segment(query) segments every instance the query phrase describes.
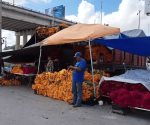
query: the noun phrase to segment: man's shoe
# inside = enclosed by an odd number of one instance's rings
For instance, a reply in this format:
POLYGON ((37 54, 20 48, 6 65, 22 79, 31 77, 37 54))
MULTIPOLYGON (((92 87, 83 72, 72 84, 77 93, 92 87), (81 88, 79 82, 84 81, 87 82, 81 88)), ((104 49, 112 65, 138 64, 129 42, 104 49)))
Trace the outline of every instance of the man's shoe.
POLYGON ((68 103, 71 105, 75 105, 75 103, 71 102, 73 103, 68 103))
POLYGON ((74 108, 81 107, 81 105, 73 105, 74 108))

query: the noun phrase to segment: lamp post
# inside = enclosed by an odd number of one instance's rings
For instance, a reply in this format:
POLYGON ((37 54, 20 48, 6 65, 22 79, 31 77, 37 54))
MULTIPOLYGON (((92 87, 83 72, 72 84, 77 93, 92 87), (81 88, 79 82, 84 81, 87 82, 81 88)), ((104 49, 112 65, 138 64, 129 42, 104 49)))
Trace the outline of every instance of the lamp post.
POLYGON ((139 10, 137 14, 139 16, 138 29, 140 29, 141 21, 141 10, 139 10))
POLYGON ((148 36, 150 36, 150 24, 148 24, 148 36))
POLYGON ((2 0, 0 0, 0 52, 2 52, 2 31, 1 33, 2 29, 2 0))

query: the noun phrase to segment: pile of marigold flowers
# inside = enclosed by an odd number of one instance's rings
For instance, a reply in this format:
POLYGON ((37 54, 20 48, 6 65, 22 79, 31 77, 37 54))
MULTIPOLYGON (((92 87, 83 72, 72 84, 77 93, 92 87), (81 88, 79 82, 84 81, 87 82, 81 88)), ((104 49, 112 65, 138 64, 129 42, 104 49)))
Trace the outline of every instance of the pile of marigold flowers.
POLYGON ((21 82, 20 81, 15 79, 16 80, 11 79, 7 79, 1 78, 0 81, 0 85, 3 86, 20 86, 21 84, 21 82))
MULTIPOLYGON (((49 72, 45 72, 36 76, 35 80, 35 84, 31 88, 37 92, 37 94, 49 97, 55 99, 61 100, 67 102, 71 102, 72 100, 72 71, 66 70, 64 69, 58 72, 51 73, 49 72)), ((94 97, 94 88, 92 82, 92 75, 90 73, 86 72, 85 75, 85 82, 83 84, 83 101, 87 101, 92 98, 94 97)), ((96 88, 96 98, 99 98, 100 95, 99 90, 99 86, 98 84, 100 80, 101 76, 100 74, 95 74, 94 76, 94 80, 96 88)))

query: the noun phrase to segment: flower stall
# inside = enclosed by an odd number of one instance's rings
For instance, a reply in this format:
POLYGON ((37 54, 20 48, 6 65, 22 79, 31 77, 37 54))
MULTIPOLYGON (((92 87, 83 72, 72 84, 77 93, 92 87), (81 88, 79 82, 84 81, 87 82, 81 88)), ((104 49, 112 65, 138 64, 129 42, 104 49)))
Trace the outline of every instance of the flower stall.
POLYGON ((115 110, 115 105, 119 106, 121 110, 122 109, 128 109, 126 108, 133 109, 138 109, 148 111, 150 111, 150 71, 148 70, 130 70, 125 73, 125 74, 108 78, 107 77, 103 77, 100 82, 100 87, 101 95, 110 99, 111 99, 112 102, 115 110))
MULTIPOLYGON (((72 71, 66 70, 64 69, 58 72, 51 73, 49 72, 45 72, 36 76, 35 83, 36 84, 32 85, 32 89, 38 94, 41 95, 55 99, 60 100, 67 102, 72 102, 72 71)), ((94 90, 92 82, 92 75, 86 71, 83 86, 83 101, 86 102, 93 98, 94 98, 94 90)), ((99 99, 100 95, 99 90, 99 83, 100 79, 102 76, 102 74, 95 74, 94 77, 95 81, 94 82, 96 86, 96 99, 99 99)))

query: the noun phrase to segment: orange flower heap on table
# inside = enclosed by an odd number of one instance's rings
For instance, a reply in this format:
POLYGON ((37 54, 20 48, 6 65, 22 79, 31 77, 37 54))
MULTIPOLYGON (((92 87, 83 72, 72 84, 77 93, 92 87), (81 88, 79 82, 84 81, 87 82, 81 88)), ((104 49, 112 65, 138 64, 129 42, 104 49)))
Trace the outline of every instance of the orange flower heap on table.
MULTIPOLYGON (((37 76, 35 80, 35 85, 32 86, 32 89, 38 92, 37 93, 37 94, 60 100, 67 102, 71 102, 72 100, 72 72, 64 69, 59 72, 52 73, 48 72, 49 73, 44 73, 37 75, 37 76)), ((83 82, 83 101, 87 101, 94 96, 93 91, 93 85, 90 83, 83 82)), ((89 77, 89 81, 91 81, 92 77, 90 74, 86 73, 85 76, 88 77, 89 77)), ((97 97, 99 96, 99 93, 97 88, 97 97)), ((98 89, 98 84, 96 84, 96 89, 97 87, 98 89)))
POLYGON ((23 74, 23 69, 22 71, 21 65, 17 65, 13 67, 11 71, 11 73, 16 74, 16 73, 19 74, 23 74))

